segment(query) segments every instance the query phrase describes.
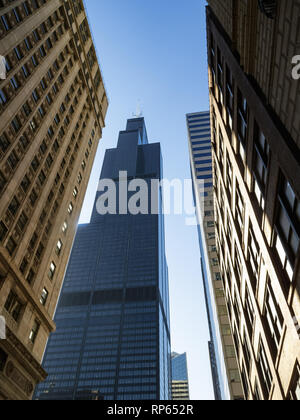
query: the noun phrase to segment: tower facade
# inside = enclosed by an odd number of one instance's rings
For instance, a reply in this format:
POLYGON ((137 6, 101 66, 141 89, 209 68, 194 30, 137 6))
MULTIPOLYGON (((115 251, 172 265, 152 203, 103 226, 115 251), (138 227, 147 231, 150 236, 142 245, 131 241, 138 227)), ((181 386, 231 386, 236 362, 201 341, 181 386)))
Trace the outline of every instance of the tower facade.
POLYGON ((299 1, 228 1, 210 0, 207 15, 209 75, 213 152, 216 242, 226 299, 245 396, 250 400, 299 400, 300 394, 300 272, 299 268, 300 208, 300 162, 299 141, 300 115, 299 110, 300 84, 293 71, 293 64, 299 42, 299 1))
POLYGON ((190 400, 189 386, 189 382, 187 361, 187 357, 186 353, 182 354, 172 353, 171 357, 172 369, 172 400, 190 400))
POLYGON ((42 0, 14 1, 2 0, 0 4, 0 51, 2 55, 0 83, 0 316, 4 317, 6 324, 6 340, 0 340, 0 399, 30 399, 36 384, 45 379, 46 373, 40 365, 49 334, 55 329, 53 317, 94 159, 104 123, 108 103, 86 14, 82 1, 42 0))
POLYGON ((106 151, 99 187, 103 181, 114 193, 108 198, 108 192, 98 191, 90 224, 79 226, 65 278, 61 296, 55 317, 57 330, 50 338, 42 366, 50 373, 45 382, 38 387, 35 399, 69 399, 73 400, 95 396, 107 400, 170 400, 171 373, 169 315, 168 271, 165 256, 164 233, 164 221, 162 213, 162 200, 160 188, 150 195, 152 181, 159 182, 162 177, 162 161, 159 143, 149 144, 143 117, 127 121, 127 130, 120 133, 117 148, 106 151), (144 197, 137 200, 137 213, 127 211, 134 198, 133 190, 139 185, 146 190, 144 197), (108 207, 113 202, 110 212, 101 211, 99 206, 105 202, 108 207), (148 201, 142 211, 143 202, 148 201), (157 211, 152 213, 153 205, 157 211))
POLYGON ((207 311, 210 335, 211 339, 208 346, 210 358, 214 391, 216 400, 243 399, 243 392, 230 324, 225 298, 224 288, 221 278, 219 262, 217 253, 215 231, 214 204, 212 158, 212 149, 210 123, 210 112, 187 114, 187 123, 189 138, 189 147, 194 199, 196 205, 201 267, 207 311))

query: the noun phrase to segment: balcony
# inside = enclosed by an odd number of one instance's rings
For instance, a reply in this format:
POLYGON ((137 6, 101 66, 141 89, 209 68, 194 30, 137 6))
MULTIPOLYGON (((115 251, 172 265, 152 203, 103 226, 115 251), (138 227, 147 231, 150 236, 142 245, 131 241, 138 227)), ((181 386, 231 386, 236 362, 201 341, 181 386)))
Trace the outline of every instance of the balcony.
POLYGON ((276 14, 277 2, 276 0, 258 0, 259 7, 263 14, 264 13, 268 18, 273 19, 274 19, 276 14))

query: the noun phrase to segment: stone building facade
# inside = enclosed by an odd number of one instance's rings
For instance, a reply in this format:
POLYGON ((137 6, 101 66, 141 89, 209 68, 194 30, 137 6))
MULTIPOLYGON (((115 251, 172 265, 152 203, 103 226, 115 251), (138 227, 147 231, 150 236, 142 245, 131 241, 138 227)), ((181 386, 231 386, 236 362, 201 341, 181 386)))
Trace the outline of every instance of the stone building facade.
POLYGON ((217 246, 226 297, 245 396, 251 400, 300 400, 300 260, 299 256, 300 230, 300 82, 292 77, 292 58, 299 53, 300 5, 299 0, 280 1, 210 0, 207 12, 209 79, 213 141, 214 189, 217 246))
POLYGON ((79 0, 1 0, 0 5, 0 53, 6 60, 6 78, 0 81, 0 314, 6 320, 6 340, 0 340, 0 399, 31 399, 36 384, 45 379, 46 373, 40 365, 49 334, 55 330, 53 318, 89 178, 108 107, 108 101, 83 2, 79 0))

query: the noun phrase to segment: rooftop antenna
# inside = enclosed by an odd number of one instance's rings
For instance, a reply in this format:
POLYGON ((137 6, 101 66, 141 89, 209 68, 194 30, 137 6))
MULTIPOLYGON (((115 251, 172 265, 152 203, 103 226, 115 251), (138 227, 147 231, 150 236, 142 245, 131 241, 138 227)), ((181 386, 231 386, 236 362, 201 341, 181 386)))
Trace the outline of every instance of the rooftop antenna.
POLYGON ((136 118, 140 118, 144 115, 143 114, 141 107, 141 103, 139 99, 137 106, 136 112, 134 114, 133 112, 133 117, 136 118))

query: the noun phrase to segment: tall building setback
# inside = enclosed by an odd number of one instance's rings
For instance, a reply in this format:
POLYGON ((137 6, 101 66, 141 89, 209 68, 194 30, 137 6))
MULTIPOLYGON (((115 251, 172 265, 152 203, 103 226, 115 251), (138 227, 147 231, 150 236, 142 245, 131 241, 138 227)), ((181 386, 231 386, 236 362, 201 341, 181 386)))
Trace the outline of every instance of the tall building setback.
POLYGON ((21 1, 1 0, 0 5, 0 53, 6 60, 5 78, 0 80, 0 315, 6 320, 6 340, 0 340, 0 400, 6 399, 21 400, 31 399, 36 384, 45 379, 47 372, 40 366, 49 334, 55 330, 53 318, 77 224, 108 106, 108 102, 85 10, 81 0, 33 0, 21 1))
POLYGON ((164 226, 161 189, 157 188, 151 196, 143 214, 130 214, 127 210, 128 203, 135 198, 133 192, 128 192, 128 200, 119 199, 120 194, 123 198, 128 188, 146 183, 151 191, 152 180, 160 181, 162 177, 162 161, 160 143, 148 144, 144 118, 128 120, 126 131, 120 132, 117 148, 106 151, 100 181, 109 180, 108 185, 114 184, 117 193, 116 214, 99 214, 99 202, 105 193, 98 191, 90 224, 79 226, 67 271, 55 319, 57 331, 50 337, 42 367, 50 373, 47 380, 37 388, 35 398, 41 400, 76 400, 85 395, 95 395, 106 400, 171 400, 171 365, 168 272, 165 255, 164 226), (152 206, 158 210, 152 215, 149 211, 152 206))
POLYGON ((200 249, 201 275, 203 280, 209 329, 211 339, 208 344, 211 366, 214 391, 216 400, 227 400, 232 399, 237 400, 244 399, 239 371, 225 298, 224 288, 221 277, 216 245, 215 230, 213 182, 211 133, 210 126, 210 114, 208 110, 207 112, 187 114, 187 123, 189 138, 189 147, 194 199, 197 211, 198 232, 200 249))
POLYGON ((293 57, 299 53, 300 13, 300 0, 278 1, 258 1, 208 0, 207 27, 210 96, 213 151, 216 242, 228 309, 245 397, 250 400, 300 400, 300 254, 299 250, 300 221, 300 82, 293 77, 293 57))
POLYGON ((187 362, 187 357, 186 353, 182 354, 172 353, 171 357, 172 373, 172 400, 190 400, 189 385, 188 371, 187 362))

